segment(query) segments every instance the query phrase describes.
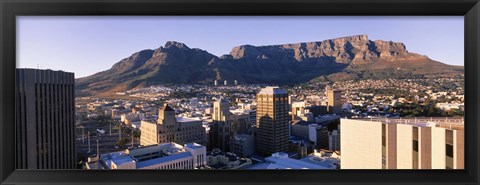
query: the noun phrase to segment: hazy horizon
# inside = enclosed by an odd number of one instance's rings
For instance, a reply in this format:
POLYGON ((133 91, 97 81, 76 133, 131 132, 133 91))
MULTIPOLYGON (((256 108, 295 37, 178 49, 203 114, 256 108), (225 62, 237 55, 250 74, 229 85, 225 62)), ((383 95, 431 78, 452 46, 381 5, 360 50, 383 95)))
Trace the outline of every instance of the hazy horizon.
POLYGON ((321 16, 273 17, 247 16, 230 17, 208 16, 204 17, 192 16, 111 17, 79 16, 18 16, 17 21, 17 68, 36 68, 68 71, 75 73, 76 78, 84 77, 108 69, 114 64, 136 52, 146 49, 157 49, 168 41, 182 42, 191 48, 198 48, 219 56, 229 53, 233 47, 247 44, 257 46, 272 45, 320 41, 347 36, 367 34, 370 40, 384 40, 404 43, 408 51, 425 55, 434 60, 452 65, 464 66, 464 24, 462 16, 443 16, 439 17, 417 16, 384 16, 380 17, 352 16, 321 16))

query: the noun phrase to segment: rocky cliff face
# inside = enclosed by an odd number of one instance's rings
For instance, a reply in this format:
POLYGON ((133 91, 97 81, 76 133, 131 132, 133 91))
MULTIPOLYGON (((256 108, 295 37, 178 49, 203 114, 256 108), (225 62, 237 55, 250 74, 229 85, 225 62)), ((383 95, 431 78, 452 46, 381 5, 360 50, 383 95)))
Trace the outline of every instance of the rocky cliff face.
POLYGON ((289 55, 298 62, 325 57, 333 59, 338 63, 344 63, 348 64, 354 61, 365 62, 371 62, 372 60, 379 59, 394 60, 397 55, 407 55, 408 53, 404 44, 395 42, 378 40, 376 41, 370 41, 367 35, 358 35, 356 36, 345 37, 316 42, 312 42, 291 44, 257 47, 249 45, 240 46, 233 48, 229 55, 222 56, 225 59, 246 59, 267 59, 273 55, 289 55))
POLYGON ((432 60, 425 56, 409 52, 403 43, 379 40, 373 41, 368 39, 368 35, 357 35, 315 42, 311 42, 265 46, 259 46, 245 45, 234 47, 229 54, 218 57, 200 49, 190 48, 184 44, 172 41, 167 42, 164 46, 154 50, 145 50, 135 53, 113 65, 111 69, 83 78, 77 79, 77 94, 111 93, 149 85, 182 83, 187 84, 212 84, 214 80, 236 80, 242 83, 252 83, 283 84, 304 82, 323 77, 333 81, 339 80, 369 78, 377 76, 384 77, 398 77, 397 74, 406 75, 451 75, 463 73, 463 68, 451 66, 432 60))

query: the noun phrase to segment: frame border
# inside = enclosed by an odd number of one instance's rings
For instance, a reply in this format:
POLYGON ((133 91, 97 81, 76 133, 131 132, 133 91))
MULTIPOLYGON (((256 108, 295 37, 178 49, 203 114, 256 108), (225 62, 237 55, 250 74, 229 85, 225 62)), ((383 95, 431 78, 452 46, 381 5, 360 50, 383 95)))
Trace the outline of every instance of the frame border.
POLYGON ((367 0, 279 0, 274 2, 269 0, 232 0, 227 2, 219 0, 204 0, 200 1, 190 0, 106 0, 102 1, 86 0, 0 0, 0 98, 0 184, 110 184, 114 183, 129 184, 433 184, 479 184, 479 145, 479 100, 480 68, 478 64, 480 57, 480 5, 479 0, 367 0), (210 171, 198 170, 168 170, 164 171, 146 170, 91 171, 75 170, 14 170, 15 157, 14 134, 15 113, 14 90, 16 52, 16 16, 35 16, 57 15, 96 15, 100 16, 113 15, 123 16, 132 15, 290 15, 402 15, 410 16, 417 15, 455 15, 464 16, 465 26, 465 96, 469 101, 465 103, 466 108, 465 153, 465 170, 446 171, 446 170, 343 170, 338 171, 266 170, 241 171, 235 170, 210 171))

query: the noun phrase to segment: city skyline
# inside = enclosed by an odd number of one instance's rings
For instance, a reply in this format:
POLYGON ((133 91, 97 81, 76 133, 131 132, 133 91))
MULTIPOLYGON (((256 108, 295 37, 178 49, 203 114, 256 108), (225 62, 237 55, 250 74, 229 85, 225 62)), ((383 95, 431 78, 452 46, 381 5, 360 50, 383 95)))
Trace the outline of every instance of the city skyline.
POLYGON ((311 17, 178 17, 50 17, 46 16, 38 17, 23 16, 18 18, 17 57, 17 68, 47 68, 75 72, 77 78, 86 76, 109 69, 113 64, 135 52, 145 49, 155 49, 171 40, 184 43, 193 48, 201 48, 218 56, 229 53, 233 47, 246 44, 258 46, 316 41, 360 34, 367 34, 371 40, 385 40, 405 43, 408 51, 423 54, 435 60, 453 65, 463 65, 463 28, 463 17, 371 17, 337 17, 333 16, 311 17))
POLYGON ((465 80, 463 62, 463 17, 182 17, 27 17, 18 18, 16 97, 16 140, 17 168, 40 169, 177 169, 327 169, 463 169, 465 98, 465 80), (80 77, 95 73, 87 78, 80 77))
POLYGON ((73 97, 73 74, 59 71, 28 69, 17 69, 16 111, 17 145, 20 149, 16 151, 21 160, 17 160, 17 168, 38 169, 71 169, 76 162, 76 169, 114 170, 119 169, 241 169, 245 170, 266 169, 322 169, 326 170, 345 169, 464 169, 464 102, 463 79, 459 76, 438 78, 433 80, 421 79, 394 79, 374 81, 370 80, 356 82, 357 88, 348 82, 330 84, 320 83, 281 88, 277 86, 249 85, 200 86, 190 85, 153 86, 117 94, 118 97, 103 98, 95 97, 73 97), (408 95, 398 91, 394 92, 383 91, 383 86, 395 90, 395 86, 414 90, 408 95), (36 106, 25 108, 31 101, 35 102, 36 106), (381 91, 368 92, 371 87, 381 91), (366 147, 370 148, 368 152, 362 150, 366 147), (130 98, 124 99, 127 92, 130 98), (36 116, 27 116, 36 112, 36 116))

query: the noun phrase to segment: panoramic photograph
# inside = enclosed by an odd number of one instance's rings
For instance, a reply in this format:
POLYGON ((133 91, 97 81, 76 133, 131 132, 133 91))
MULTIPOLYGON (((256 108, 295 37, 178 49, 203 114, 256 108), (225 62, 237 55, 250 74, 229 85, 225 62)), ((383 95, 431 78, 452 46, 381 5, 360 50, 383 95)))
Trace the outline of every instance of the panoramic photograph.
POLYGON ((15 93, 15 148, 17 169, 136 170, 311 170, 378 169, 392 170, 411 169, 421 170, 436 169, 451 170, 464 169, 464 96, 465 92, 464 61, 464 16, 17 16, 16 80, 15 93))

